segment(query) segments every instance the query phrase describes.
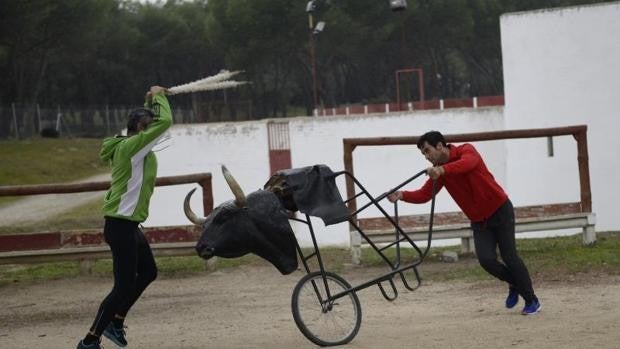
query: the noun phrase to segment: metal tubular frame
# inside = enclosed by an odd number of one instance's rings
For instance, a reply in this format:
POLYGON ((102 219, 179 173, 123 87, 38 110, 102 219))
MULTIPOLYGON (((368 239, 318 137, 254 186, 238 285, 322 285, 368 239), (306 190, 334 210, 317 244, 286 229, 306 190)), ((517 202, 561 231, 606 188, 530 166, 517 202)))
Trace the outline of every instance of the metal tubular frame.
MULTIPOLYGON (((429 250, 432 237, 433 218, 435 203, 435 195, 432 199, 429 228, 429 234, 426 248, 423 252, 415 243, 398 225, 397 202, 394 204, 395 220, 379 205, 379 201, 383 200, 389 195, 424 174, 427 170, 423 170, 387 192, 375 198, 347 171, 341 171, 333 174, 334 178, 340 175, 344 175, 359 187, 362 193, 355 196, 365 195, 370 202, 350 215, 349 222, 378 254, 390 268, 390 272, 336 294, 331 295, 327 282, 326 272, 310 217, 306 214, 305 219, 291 218, 290 219, 307 225, 312 239, 314 251, 306 256, 297 242, 296 247, 307 274, 312 273, 307 261, 316 256, 326 291, 327 299, 322 299, 314 281, 313 286, 323 309, 327 309, 332 302, 351 293, 356 292, 371 286, 377 285, 385 299, 391 301, 397 298, 398 294, 392 278, 398 273, 404 286, 412 291, 419 287, 421 282, 417 267, 423 260, 429 250), (387 246, 397 245, 396 260, 392 262, 383 252, 387 247, 377 247, 355 222, 354 218, 357 214, 370 206, 374 206, 379 209, 395 228, 395 241, 387 246), (400 242, 406 241, 419 253, 419 258, 408 264, 401 266, 400 242), (410 286, 404 274, 409 269, 413 270, 417 283, 415 287, 410 286), (385 281, 389 282, 394 296, 388 295, 381 283, 385 281)), ((344 202, 351 202, 350 198, 344 202)))

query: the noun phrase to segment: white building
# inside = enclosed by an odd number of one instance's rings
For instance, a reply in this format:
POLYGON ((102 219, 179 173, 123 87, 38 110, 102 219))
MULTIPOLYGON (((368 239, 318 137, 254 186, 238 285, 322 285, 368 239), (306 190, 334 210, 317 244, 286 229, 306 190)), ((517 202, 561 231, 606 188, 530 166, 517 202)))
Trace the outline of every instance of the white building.
MULTIPOLYGON (((620 230, 620 222, 614 218, 617 213, 617 199, 620 195, 620 186, 615 182, 620 176, 620 157, 615 154, 620 144, 620 115, 616 104, 620 99, 620 39, 620 2, 508 14, 501 16, 501 33, 506 106, 504 111, 505 129, 554 127, 581 124, 588 125, 588 141, 593 211, 597 216, 597 230, 620 230)), ((573 139, 554 139, 554 158, 547 157, 547 145, 545 139, 507 143, 508 157, 507 166, 508 190, 513 199, 523 204, 572 201, 578 201, 579 195, 574 184, 577 180, 576 161, 576 146, 573 139)))

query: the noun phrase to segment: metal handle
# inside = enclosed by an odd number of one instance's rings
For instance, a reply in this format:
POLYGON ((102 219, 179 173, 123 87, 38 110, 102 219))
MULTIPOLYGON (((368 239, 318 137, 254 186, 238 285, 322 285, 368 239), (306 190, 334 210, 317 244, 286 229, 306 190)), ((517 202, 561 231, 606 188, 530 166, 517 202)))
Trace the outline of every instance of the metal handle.
POLYGON ((390 297, 385 291, 383 287, 381 282, 378 282, 377 284, 383 296, 386 300, 391 301, 395 300, 398 296, 398 292, 396 288, 392 278, 390 277, 387 281, 389 282, 392 288, 394 294, 393 297, 390 297))

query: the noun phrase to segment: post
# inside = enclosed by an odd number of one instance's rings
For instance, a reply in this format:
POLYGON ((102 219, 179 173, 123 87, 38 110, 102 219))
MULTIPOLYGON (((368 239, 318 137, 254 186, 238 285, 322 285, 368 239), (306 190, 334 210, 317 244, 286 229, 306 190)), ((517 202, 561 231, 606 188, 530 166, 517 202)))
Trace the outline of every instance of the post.
POLYGON ((317 81, 315 49, 315 46, 313 32, 313 18, 311 13, 308 14, 309 24, 309 39, 310 43, 311 65, 311 69, 313 84, 312 88, 313 92, 313 96, 314 108, 317 109, 318 107, 317 81))
POLYGON ((107 103, 105 107, 105 111, 106 129, 106 136, 109 136, 110 134, 110 127, 109 110, 109 106, 107 103))
POLYGON ((423 71, 420 67, 419 69, 417 69, 419 76, 419 82, 418 80, 419 88, 421 106, 421 109, 425 109, 424 105, 425 97, 423 81, 423 71))
POLYGON ((361 238, 360 234, 356 230, 352 229, 350 231, 350 242, 351 258, 352 264, 357 265, 361 264, 361 238))
POLYGON ((16 114, 15 104, 13 102, 12 105, 12 110, 13 122, 15 131, 15 135, 18 140, 20 139, 16 114))
POLYGON ((584 127, 573 135, 577 143, 578 156, 577 156, 579 172, 580 189, 581 207, 581 212, 592 212, 592 206, 590 185, 589 166, 587 139, 587 126, 582 126, 584 127))
POLYGON ((205 271, 210 272, 215 271, 217 268, 218 257, 213 257, 205 261, 205 271))
POLYGON ((212 212, 213 208, 213 204, 212 185, 211 177, 210 176, 206 178, 197 183, 202 187, 203 205, 203 213, 205 217, 212 212))
MULTIPOLYGON (((343 140, 344 166, 345 171, 349 173, 351 177, 345 175, 347 201, 355 196, 355 185, 351 178, 354 175, 353 168, 352 154, 355 147, 345 139, 343 140)), ((349 223, 350 239, 350 244, 352 263, 356 265, 360 264, 361 256, 361 237, 355 228, 349 223)), ((352 200, 347 203, 350 212, 355 212, 357 208, 356 200, 352 200)), ((357 217, 351 217, 350 220, 356 220, 357 217)))
POLYGON ((467 254, 474 253, 475 253, 475 248, 474 241, 472 237, 464 237, 462 238, 461 239, 461 253, 467 254))
POLYGON ((58 104, 57 109, 57 115, 56 126, 56 130, 59 134, 60 132, 60 120, 61 116, 60 107, 58 104))
POLYGON ((400 84, 399 75, 400 71, 398 69, 395 73, 396 85, 397 103, 399 110, 401 109, 400 92, 400 84))
MULTIPOLYGON (((345 139, 344 138, 343 143, 344 170, 354 177, 352 154, 355 148, 356 147, 345 139)), ((355 189, 354 184, 352 180, 349 176, 345 176, 347 200, 355 196, 355 189)), ((350 211, 353 212, 357 210, 356 200, 350 200, 347 204, 350 211)))
POLYGON ((38 103, 36 104, 37 120, 37 133, 40 134, 41 132, 42 127, 41 126, 41 116, 40 107, 38 103))
POLYGON ((79 261, 78 259, 78 264, 81 275, 82 274, 92 275, 96 260, 92 259, 80 259, 79 261))

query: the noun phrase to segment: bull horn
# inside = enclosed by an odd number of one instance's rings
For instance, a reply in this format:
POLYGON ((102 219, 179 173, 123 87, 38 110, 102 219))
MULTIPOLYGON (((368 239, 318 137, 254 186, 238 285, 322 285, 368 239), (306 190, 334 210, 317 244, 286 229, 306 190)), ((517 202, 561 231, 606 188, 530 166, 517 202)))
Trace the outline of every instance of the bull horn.
POLYGON ((184 211, 187 218, 193 223, 201 226, 206 222, 206 218, 198 217, 192 210, 190 206, 190 199, 193 193, 195 192, 196 188, 194 188, 187 194, 184 200, 184 211))
POLYGON ((247 207, 247 201, 244 193, 240 186, 232 175, 226 167, 225 165, 222 165, 222 173, 225 178, 228 185, 233 193, 235 197, 235 204, 239 207, 247 207))

